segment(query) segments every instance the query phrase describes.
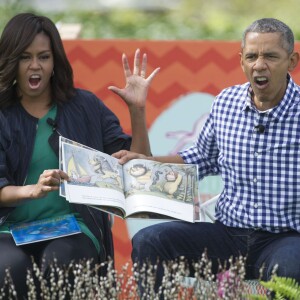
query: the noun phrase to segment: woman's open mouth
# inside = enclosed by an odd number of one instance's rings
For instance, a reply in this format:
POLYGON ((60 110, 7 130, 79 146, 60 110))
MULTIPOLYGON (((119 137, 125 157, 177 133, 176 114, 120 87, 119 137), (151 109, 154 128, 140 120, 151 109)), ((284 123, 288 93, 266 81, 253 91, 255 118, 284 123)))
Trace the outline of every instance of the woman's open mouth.
POLYGON ((29 83, 30 87, 31 88, 35 89, 39 87, 41 80, 41 76, 39 75, 31 75, 29 79, 29 83))

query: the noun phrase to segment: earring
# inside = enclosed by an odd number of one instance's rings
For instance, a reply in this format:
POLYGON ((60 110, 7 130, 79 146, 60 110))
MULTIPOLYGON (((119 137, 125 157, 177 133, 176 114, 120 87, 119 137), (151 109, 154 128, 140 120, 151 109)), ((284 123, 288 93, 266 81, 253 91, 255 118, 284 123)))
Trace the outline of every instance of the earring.
POLYGON ((51 76, 52 78, 54 75, 54 71, 53 69, 51 76))

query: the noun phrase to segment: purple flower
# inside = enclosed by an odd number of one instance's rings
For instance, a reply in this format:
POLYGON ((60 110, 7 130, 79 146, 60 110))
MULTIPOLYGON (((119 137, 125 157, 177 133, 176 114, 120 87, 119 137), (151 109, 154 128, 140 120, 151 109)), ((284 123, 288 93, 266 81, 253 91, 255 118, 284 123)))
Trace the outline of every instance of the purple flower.
POLYGON ((229 270, 225 271, 224 271, 217 274, 217 281, 218 291, 218 295, 221 299, 225 297, 227 291, 227 294, 229 291, 234 292, 238 287, 240 283, 240 279, 239 278, 236 274, 229 270))

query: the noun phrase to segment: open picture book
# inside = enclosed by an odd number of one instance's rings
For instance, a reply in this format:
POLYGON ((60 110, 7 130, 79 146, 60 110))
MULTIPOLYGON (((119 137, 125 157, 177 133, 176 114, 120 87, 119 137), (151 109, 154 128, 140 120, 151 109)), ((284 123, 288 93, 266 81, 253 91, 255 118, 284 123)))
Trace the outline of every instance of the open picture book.
POLYGON ((134 159, 123 165, 119 164, 117 159, 109 155, 60 136, 60 161, 61 169, 69 175, 70 180, 62 182, 60 189, 60 195, 65 197, 71 203, 79 203, 89 205, 122 218, 176 219, 191 222, 196 222, 199 218, 199 196, 198 185, 197 166, 189 164, 180 164, 162 163, 155 161, 140 159, 134 159))

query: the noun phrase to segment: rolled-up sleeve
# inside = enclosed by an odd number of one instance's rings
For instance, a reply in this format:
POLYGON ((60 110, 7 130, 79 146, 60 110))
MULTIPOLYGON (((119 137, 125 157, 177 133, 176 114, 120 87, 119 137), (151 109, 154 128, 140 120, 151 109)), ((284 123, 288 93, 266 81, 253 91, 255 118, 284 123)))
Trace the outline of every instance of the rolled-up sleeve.
POLYGON ((177 153, 181 156, 185 163, 190 164, 197 164, 198 168, 199 179, 209 175, 219 175, 220 171, 218 164, 218 156, 219 152, 216 141, 214 128, 213 123, 213 116, 211 112, 199 134, 197 139, 192 146, 177 153))

